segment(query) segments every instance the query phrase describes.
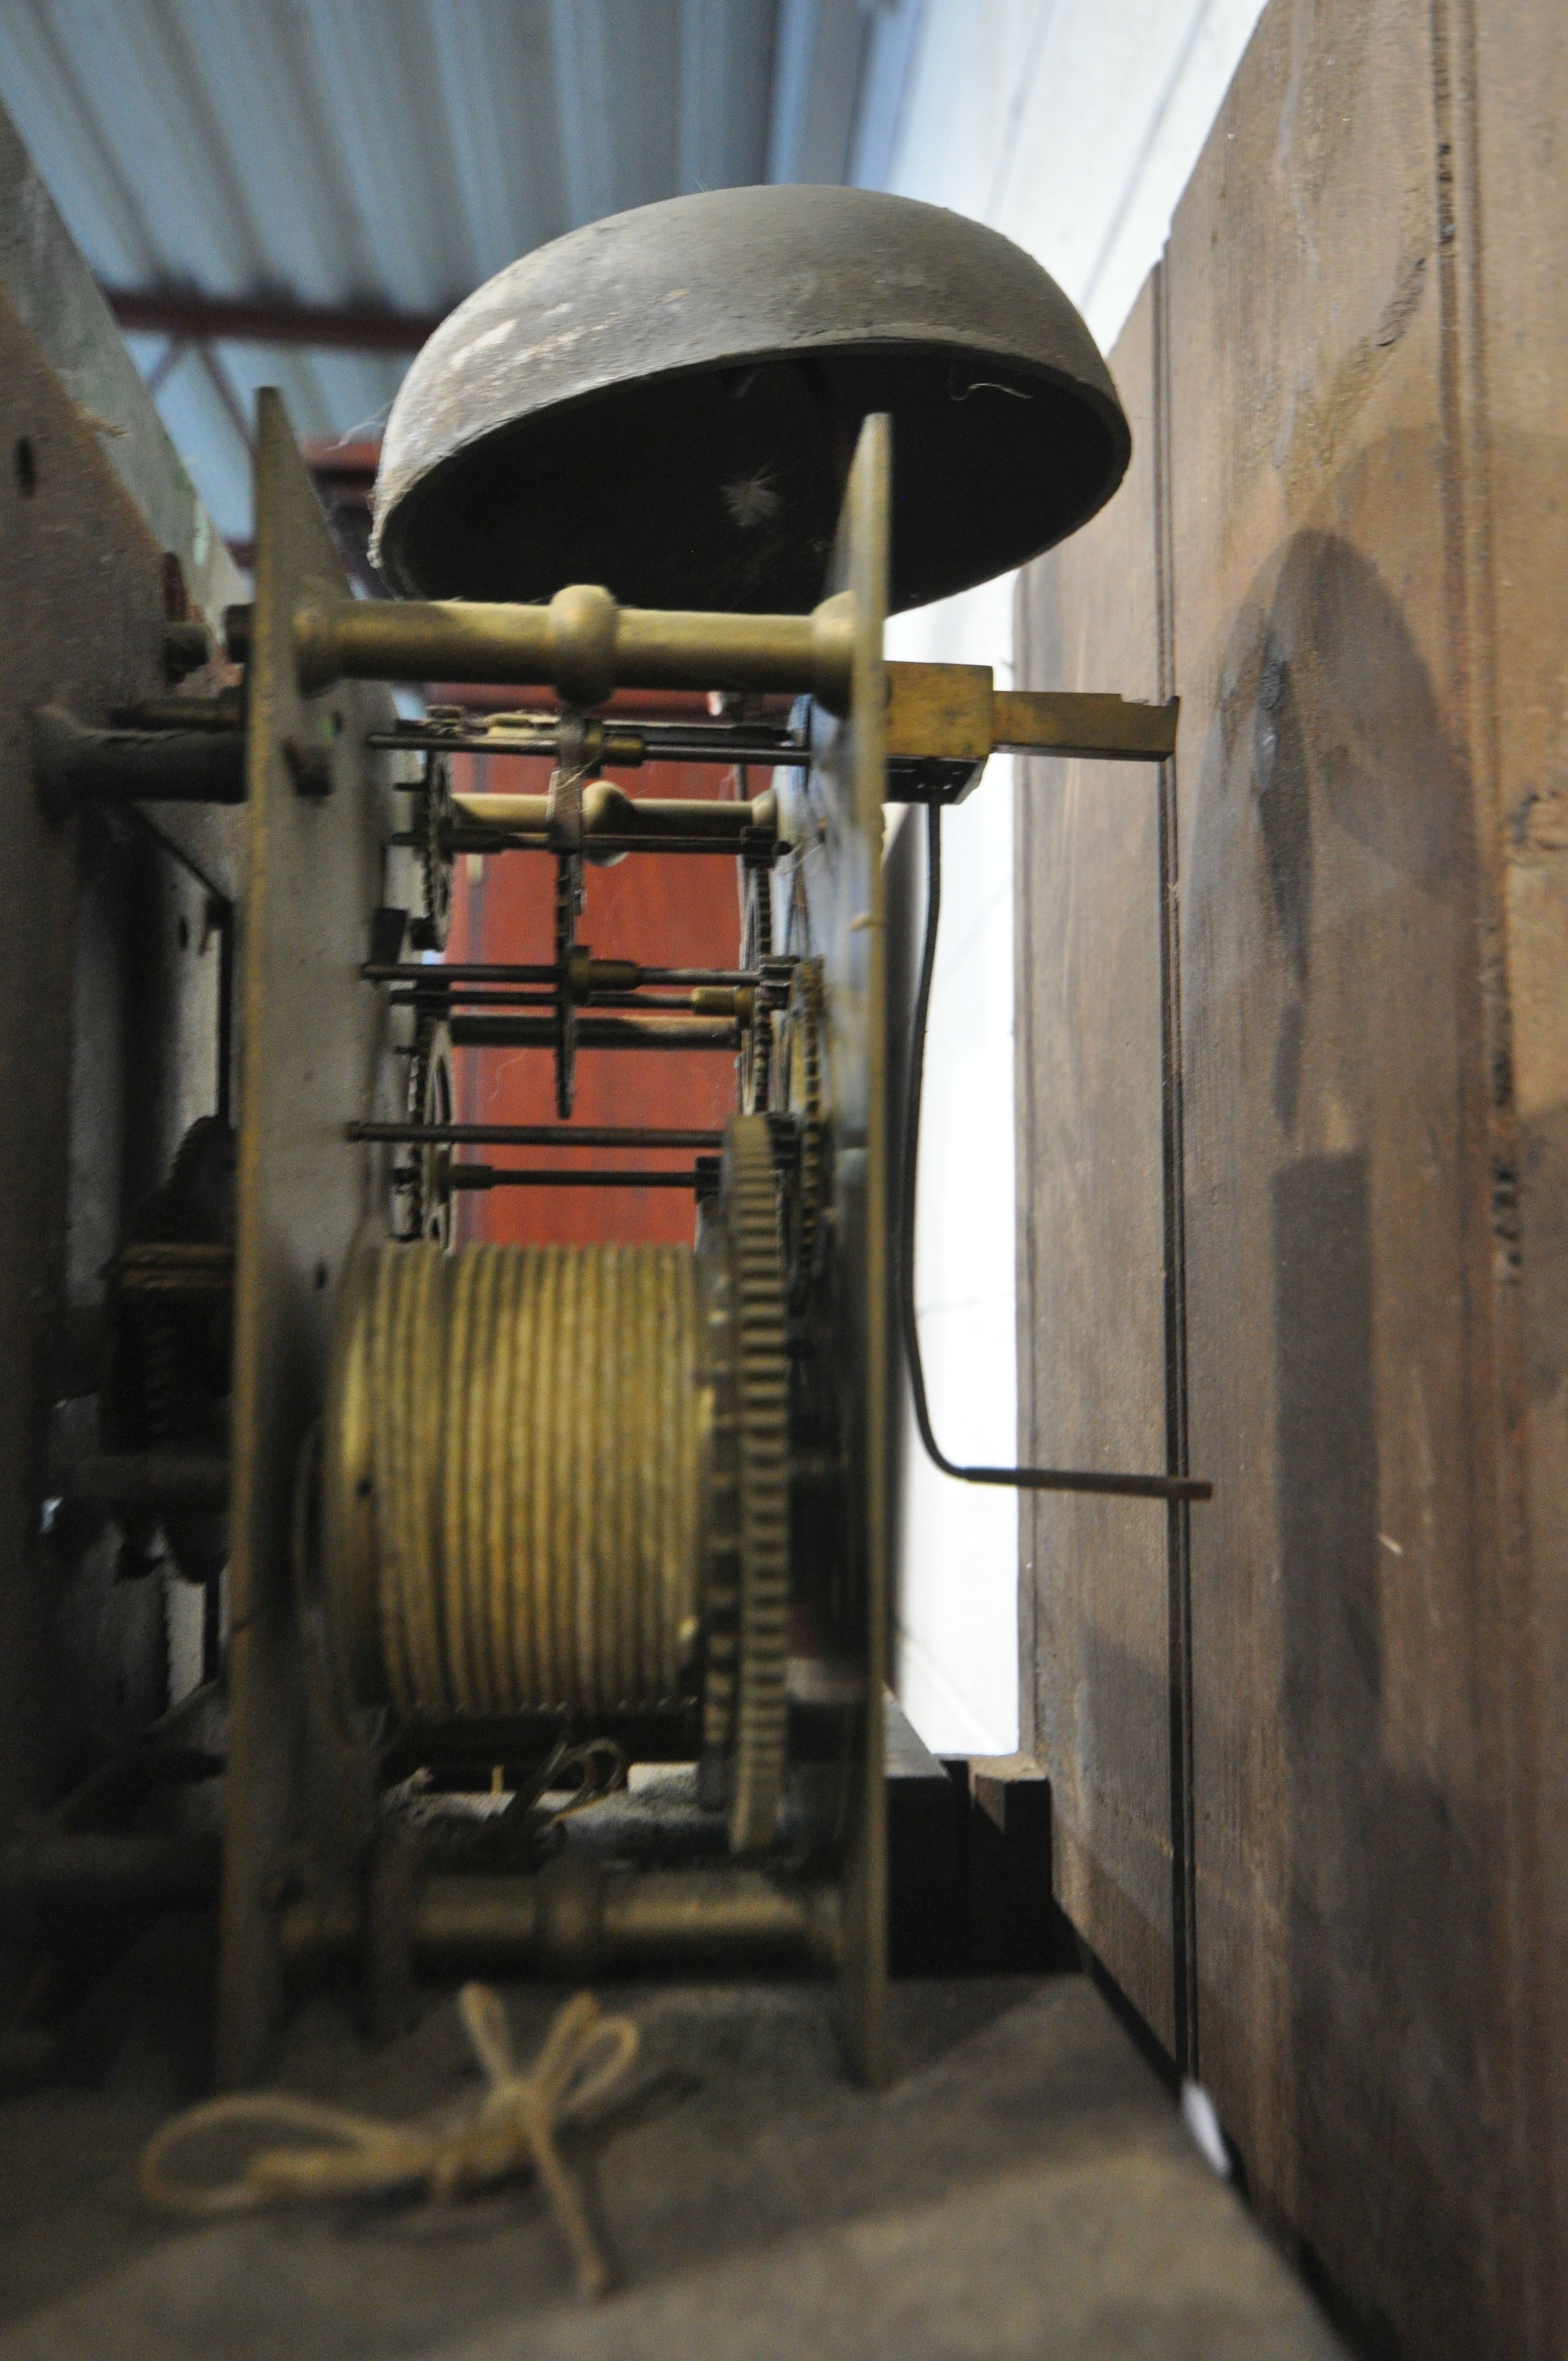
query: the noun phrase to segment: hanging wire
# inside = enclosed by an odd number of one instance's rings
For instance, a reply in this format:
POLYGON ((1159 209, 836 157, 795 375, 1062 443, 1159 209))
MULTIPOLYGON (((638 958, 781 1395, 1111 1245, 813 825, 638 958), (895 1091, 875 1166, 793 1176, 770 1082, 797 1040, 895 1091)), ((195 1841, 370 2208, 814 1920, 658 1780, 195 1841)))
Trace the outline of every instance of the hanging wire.
POLYGON ((928 1457, 944 1474, 969 1483, 1038 1490, 1054 1490, 1178 1501, 1208 1500, 1213 1489, 1210 1482, 1179 1475, 1152 1475, 1036 1467, 963 1466, 951 1461, 934 1435, 927 1396, 916 1306, 916 1224, 918 1150, 927 1029, 937 949, 941 897, 941 806, 934 800, 927 807, 927 908, 922 956, 913 1016, 899 1195, 898 1281, 900 1319, 916 1425, 928 1457))

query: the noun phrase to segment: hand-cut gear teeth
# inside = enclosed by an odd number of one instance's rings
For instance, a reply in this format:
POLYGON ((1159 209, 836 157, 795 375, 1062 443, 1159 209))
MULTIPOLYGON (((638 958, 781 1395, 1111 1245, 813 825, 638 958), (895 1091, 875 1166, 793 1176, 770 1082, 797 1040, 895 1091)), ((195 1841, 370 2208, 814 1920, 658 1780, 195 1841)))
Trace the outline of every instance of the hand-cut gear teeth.
POLYGON ((788 1014, 791 1109, 801 1119, 790 1268, 791 1288, 798 1296, 809 1280, 823 1208, 824 1173, 823 1143, 822 1036, 827 1016, 821 958, 801 960, 792 981, 788 1014))
MULTIPOLYGON (((426 1013, 417 1018, 412 1056, 410 1061, 406 1112, 411 1124, 426 1126, 447 1119, 451 1112, 450 1039, 445 1024, 426 1013)), ((409 1157, 412 1174, 411 1236, 435 1239, 444 1246, 451 1245, 450 1199, 438 1202, 435 1185, 437 1160, 434 1151, 415 1147, 409 1157)))
POLYGON ((713 1402, 709 1423, 708 1553, 705 1617, 706 1667, 703 1692, 703 1751, 706 1757, 728 1757, 733 1753, 739 1648, 740 1532, 740 1528, 739 1420, 735 1409, 737 1381, 731 1341, 730 1306, 733 1291, 727 1252, 722 1249, 699 1260, 707 1270, 707 1364, 713 1383, 713 1402))
POLYGON ((416 937, 422 949, 444 950, 448 938, 452 895, 453 862, 449 845, 453 812, 448 756, 433 749, 426 755, 424 773, 417 798, 415 830, 419 847, 422 897, 422 925, 416 937))
POLYGON ((763 1850, 775 1837, 783 1793, 787 1732, 786 1683, 790 1608, 788 1373, 784 1295, 772 1136, 765 1115, 732 1117, 728 1130, 725 1215, 731 1250, 740 1450, 741 1550, 740 1652, 730 1844, 736 1853, 763 1850))
MULTIPOLYGON (((748 1114, 766 1112, 773 1104, 773 1021, 772 1016, 759 1007, 748 1032, 740 1060, 740 1094, 742 1110, 748 1114)), ((772 878, 768 870, 759 867, 745 871, 745 911, 739 961, 743 971, 753 972, 773 953, 772 878)))

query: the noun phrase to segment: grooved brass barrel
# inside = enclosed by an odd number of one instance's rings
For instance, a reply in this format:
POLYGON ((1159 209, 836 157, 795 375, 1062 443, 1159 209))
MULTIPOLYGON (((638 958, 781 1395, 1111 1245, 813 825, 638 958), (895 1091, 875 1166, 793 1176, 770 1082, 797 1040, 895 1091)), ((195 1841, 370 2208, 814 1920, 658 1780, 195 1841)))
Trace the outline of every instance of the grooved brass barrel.
POLYGON ((353 1259, 339 1301, 325 1446, 322 1570, 334 1651, 358 1702, 389 1702, 410 1719, 557 1712, 601 1719, 681 1706, 696 1686, 689 1660, 701 1589, 702 1474, 708 1396, 699 1382, 695 1258, 686 1247, 466 1247, 452 1255, 424 1243, 368 1247, 353 1259))

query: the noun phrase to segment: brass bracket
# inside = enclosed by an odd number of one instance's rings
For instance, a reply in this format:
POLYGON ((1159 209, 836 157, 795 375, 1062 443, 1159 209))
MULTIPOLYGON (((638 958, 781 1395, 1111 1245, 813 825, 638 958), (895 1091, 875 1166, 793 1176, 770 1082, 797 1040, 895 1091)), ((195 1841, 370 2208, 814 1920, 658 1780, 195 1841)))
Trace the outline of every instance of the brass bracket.
POLYGON ((887 690, 888 801, 957 803, 971 792, 991 752, 1006 752, 1115 761, 1162 761, 1175 752, 1179 699, 1156 704, 1133 702, 1113 694, 1058 691, 1028 692, 997 691, 990 666, 889 663, 887 690))

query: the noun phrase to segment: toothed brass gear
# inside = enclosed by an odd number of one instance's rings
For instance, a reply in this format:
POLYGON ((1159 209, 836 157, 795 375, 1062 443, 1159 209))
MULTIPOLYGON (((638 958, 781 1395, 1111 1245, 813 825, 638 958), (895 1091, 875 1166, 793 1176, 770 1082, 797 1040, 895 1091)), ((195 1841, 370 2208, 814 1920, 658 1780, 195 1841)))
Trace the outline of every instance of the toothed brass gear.
POLYGON ((790 1608, 788 1364, 785 1293, 771 1126, 764 1115, 732 1116, 727 1129, 721 1193, 729 1273, 739 1488, 740 1583, 733 1784, 729 1828, 731 1851, 744 1854, 767 1848, 776 1834, 784 1787, 787 1734, 786 1682, 790 1608))
POLYGON ((415 950, 444 950, 448 938, 452 900, 454 861, 451 848, 454 814, 449 755, 432 748, 425 752, 422 779, 413 800, 412 829, 421 870, 422 909, 410 927, 410 939, 415 950))
MULTIPOLYGON (((446 1023, 423 1011, 418 1016, 408 1081, 407 1112, 409 1123, 422 1126, 446 1126, 454 1121, 455 1104, 450 1037, 446 1023)), ((405 1236, 433 1241, 445 1249, 452 1246, 453 1213, 450 1178, 451 1148, 445 1142, 413 1148, 409 1150, 406 1184, 411 1209, 405 1236)))
MULTIPOLYGON (((773 1104, 775 1092, 773 1016, 759 1005, 746 1033, 740 1062, 740 1093, 741 1108, 748 1114, 762 1114, 773 1104)), ((772 875, 765 867, 747 865, 742 873, 743 916, 739 963, 743 971, 755 973, 772 955, 773 934, 772 875)))
POLYGON ((797 1166, 787 1225, 787 1258, 792 1292, 798 1295, 810 1281, 824 1209, 826 1177, 824 1102, 826 1000, 822 960, 812 958, 799 961, 792 980, 784 1026, 784 1064, 787 1107, 799 1122, 797 1166))

